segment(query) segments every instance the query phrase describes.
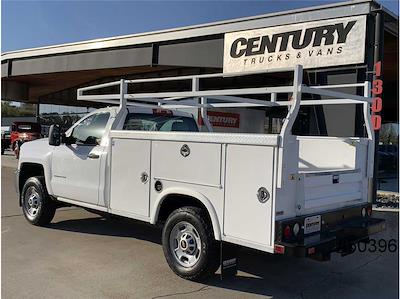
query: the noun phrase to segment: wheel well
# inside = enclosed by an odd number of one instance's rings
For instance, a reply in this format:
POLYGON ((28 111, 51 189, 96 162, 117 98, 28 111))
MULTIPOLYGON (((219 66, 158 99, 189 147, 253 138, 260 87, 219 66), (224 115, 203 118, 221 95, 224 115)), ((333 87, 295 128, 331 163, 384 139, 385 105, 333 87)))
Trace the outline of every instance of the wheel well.
POLYGON ((206 212, 207 219, 211 225, 212 223, 211 218, 207 209, 201 201, 196 198, 190 196, 178 194, 170 194, 163 200, 158 212, 157 223, 161 224, 165 222, 170 214, 175 210, 182 207, 189 206, 198 207, 202 209, 206 212))
POLYGON ((27 179, 31 177, 38 176, 44 176, 44 169, 42 165, 41 164, 33 163, 22 163, 20 168, 19 179, 19 192, 21 193, 24 185, 27 179))

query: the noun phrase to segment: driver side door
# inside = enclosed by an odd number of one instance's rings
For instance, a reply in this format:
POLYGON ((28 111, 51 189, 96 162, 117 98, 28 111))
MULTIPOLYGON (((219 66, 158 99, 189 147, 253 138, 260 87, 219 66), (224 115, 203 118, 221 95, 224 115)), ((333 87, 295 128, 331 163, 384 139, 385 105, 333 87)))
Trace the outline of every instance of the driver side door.
POLYGON ((90 115, 80 121, 72 130, 67 138, 67 144, 62 144, 54 148, 52 160, 52 188, 55 196, 96 205, 98 205, 99 198, 100 170, 101 163, 107 156, 106 146, 102 145, 101 141, 110 117, 110 112, 99 112, 90 115))

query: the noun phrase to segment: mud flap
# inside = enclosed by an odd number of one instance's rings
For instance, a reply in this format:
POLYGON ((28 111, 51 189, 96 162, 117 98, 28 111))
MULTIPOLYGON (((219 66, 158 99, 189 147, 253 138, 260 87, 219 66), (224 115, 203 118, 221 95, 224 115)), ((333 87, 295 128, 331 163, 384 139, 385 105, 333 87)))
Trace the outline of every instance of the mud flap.
POLYGON ((237 272, 237 246, 233 245, 234 244, 226 243, 221 241, 220 244, 220 266, 221 272, 220 279, 222 280, 225 278, 231 278, 236 276, 237 272))

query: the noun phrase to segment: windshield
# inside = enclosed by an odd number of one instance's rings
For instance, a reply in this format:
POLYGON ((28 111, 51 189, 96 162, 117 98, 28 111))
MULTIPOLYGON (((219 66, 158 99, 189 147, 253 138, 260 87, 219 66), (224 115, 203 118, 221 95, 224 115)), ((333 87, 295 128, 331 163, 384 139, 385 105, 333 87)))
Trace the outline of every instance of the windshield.
POLYGON ((134 113, 129 113, 125 121, 123 129, 126 130, 154 131, 181 131, 198 132, 198 128, 194 119, 189 117, 179 116, 174 116, 171 114, 164 114, 160 115, 156 114, 134 113))

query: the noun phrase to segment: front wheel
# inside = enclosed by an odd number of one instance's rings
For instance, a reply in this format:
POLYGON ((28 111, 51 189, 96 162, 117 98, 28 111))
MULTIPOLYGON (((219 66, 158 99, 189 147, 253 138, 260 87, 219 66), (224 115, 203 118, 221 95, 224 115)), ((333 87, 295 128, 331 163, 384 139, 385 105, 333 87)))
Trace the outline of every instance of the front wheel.
POLYGON ((44 177, 30 177, 25 183, 21 193, 21 201, 23 213, 25 217, 30 223, 34 225, 41 226, 49 224, 53 218, 56 210, 56 203, 52 201, 48 194, 45 186, 44 177))
POLYGON ((167 220, 163 229, 163 249, 165 257, 171 269, 180 277, 190 280, 199 280, 211 275, 218 269, 219 263, 219 254, 218 245, 214 237, 212 227, 207 215, 202 209, 195 207, 184 207, 178 209, 171 213, 167 220))

